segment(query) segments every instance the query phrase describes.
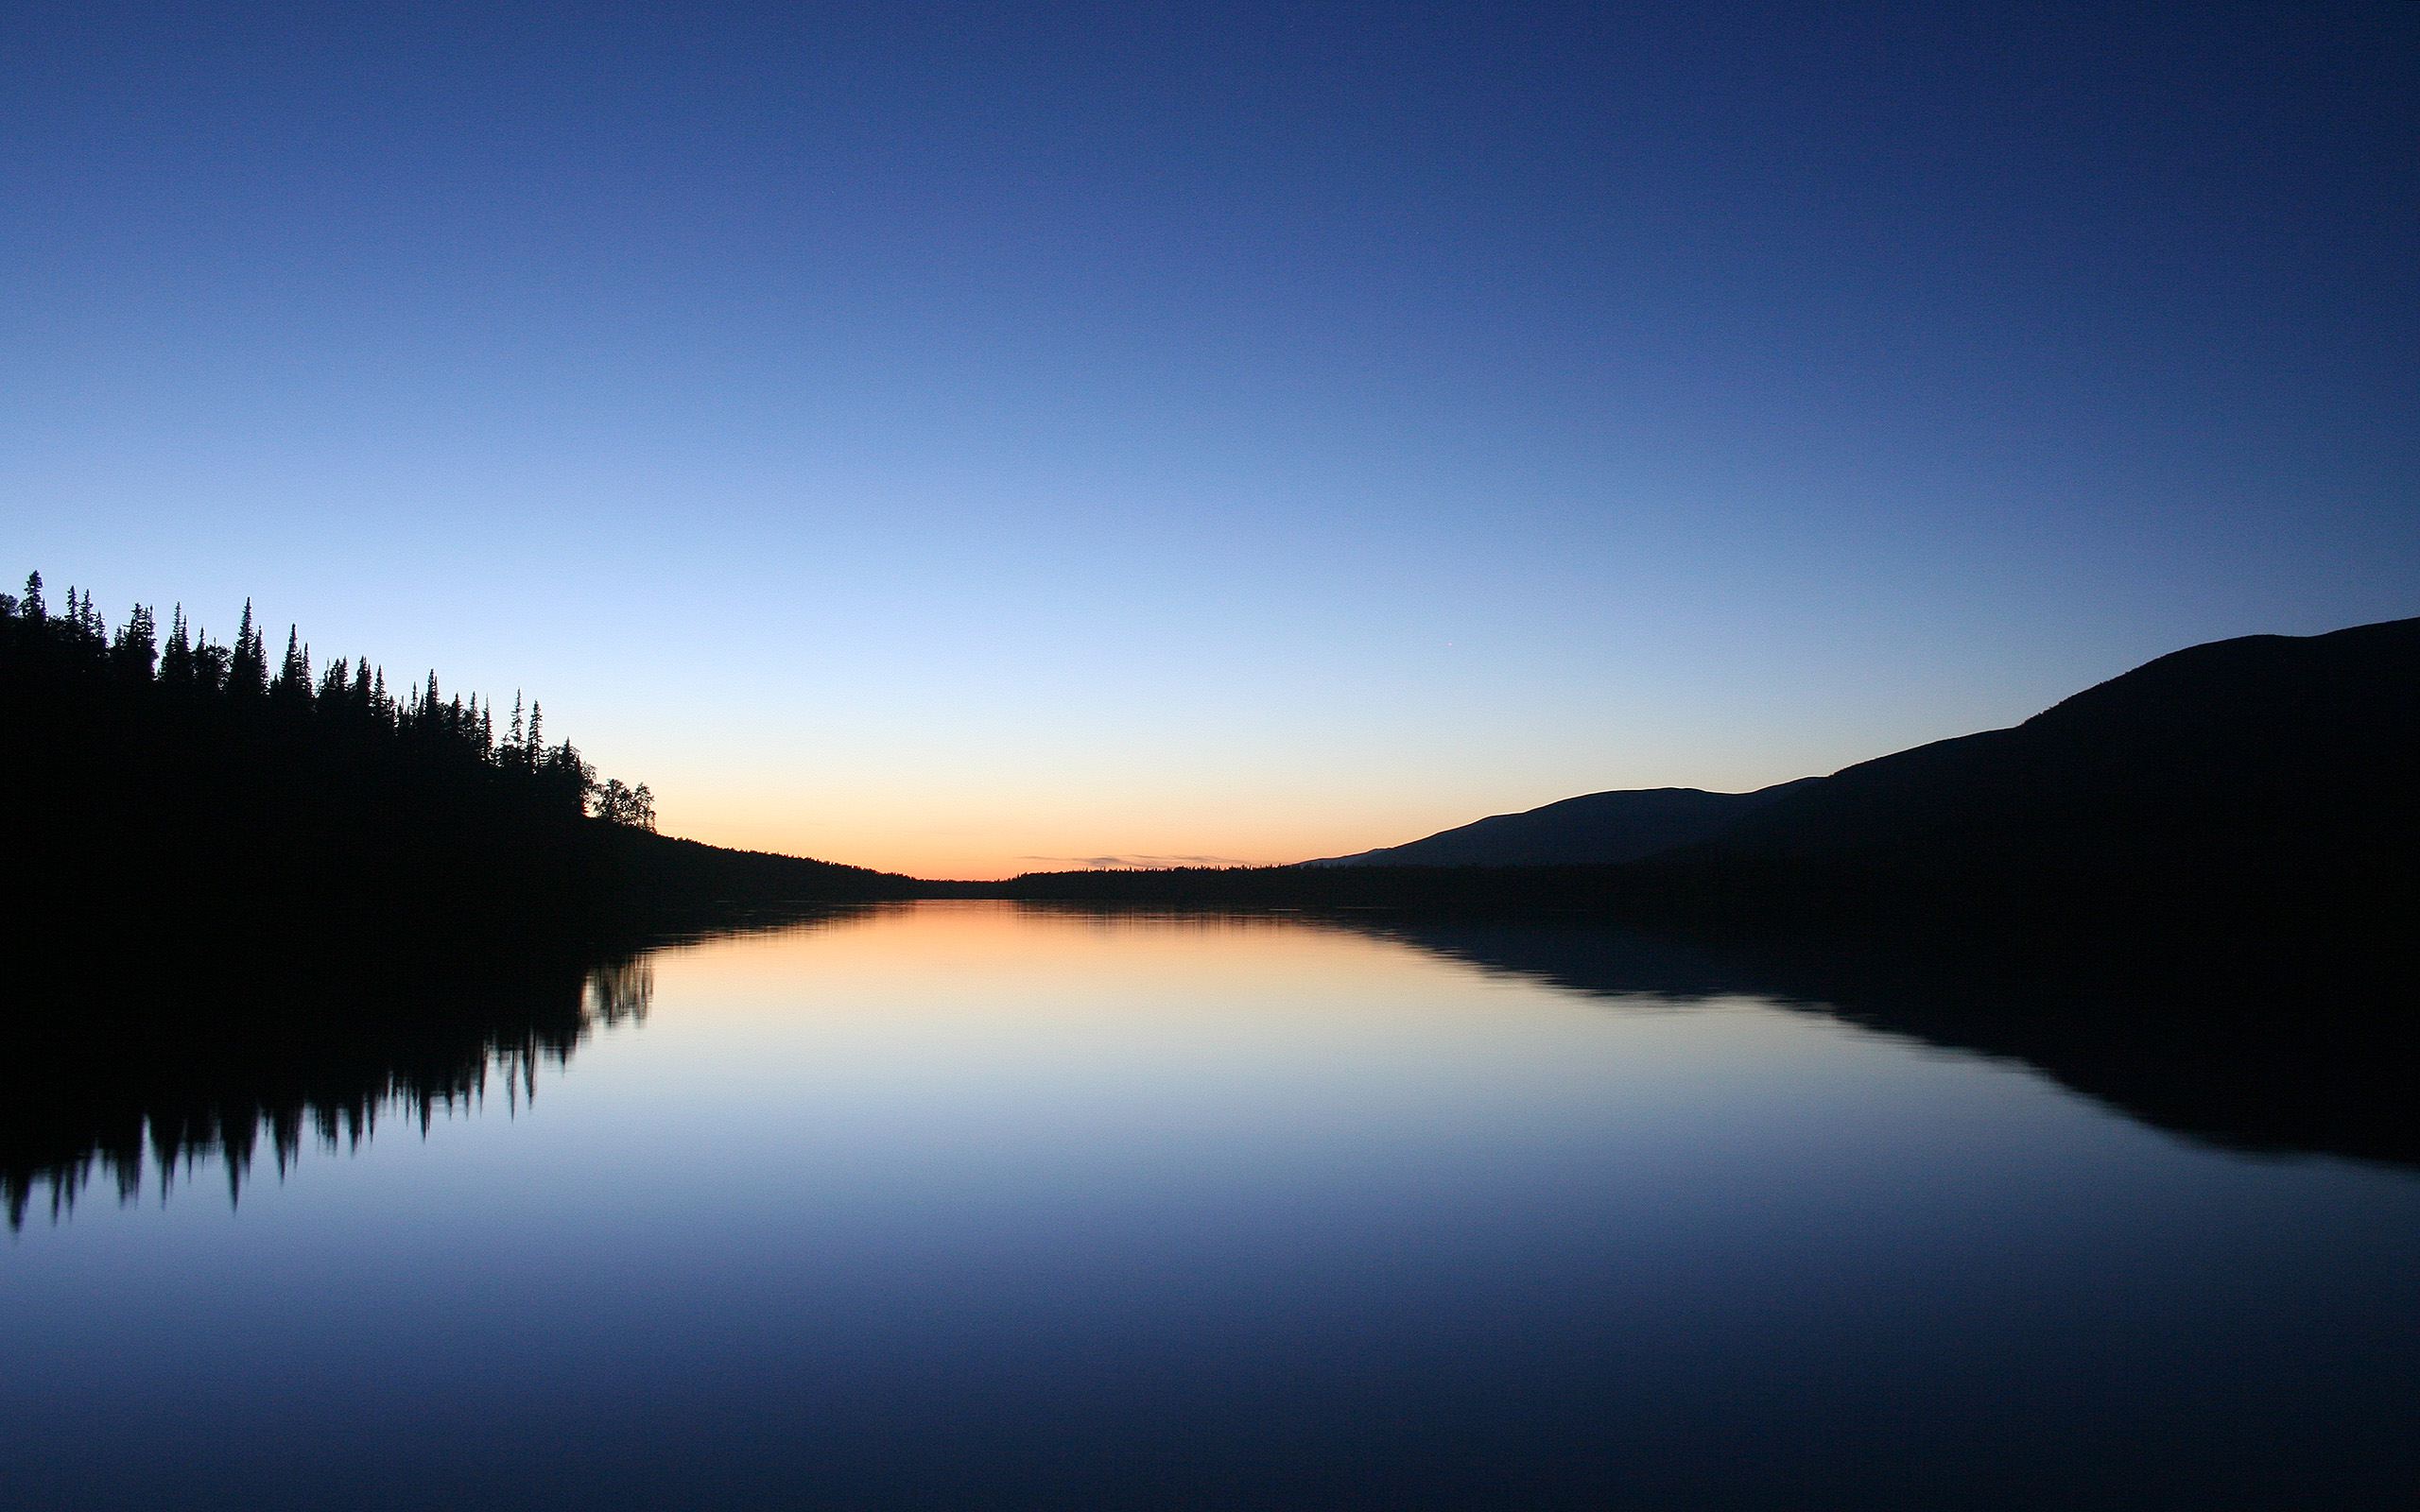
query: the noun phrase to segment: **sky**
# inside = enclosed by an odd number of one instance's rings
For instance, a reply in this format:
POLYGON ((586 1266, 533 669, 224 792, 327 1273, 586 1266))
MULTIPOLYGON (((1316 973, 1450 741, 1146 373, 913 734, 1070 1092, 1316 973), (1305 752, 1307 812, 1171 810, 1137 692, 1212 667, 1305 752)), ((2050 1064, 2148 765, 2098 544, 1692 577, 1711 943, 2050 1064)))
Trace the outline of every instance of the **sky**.
POLYGON ((2023 716, 2168 649, 2238 633, 2305 633, 2420 612, 2420 5, 1657 5, 131 6, 17 2, 0 38, 0 573, 91 588, 105 614, 178 602, 224 639, 249 595, 276 634, 502 701, 526 689, 604 773, 650 784, 667 832, 935 876, 1193 858, 1270 863, 1361 850, 1588 791, 1656 784, 1747 789, 2023 716))

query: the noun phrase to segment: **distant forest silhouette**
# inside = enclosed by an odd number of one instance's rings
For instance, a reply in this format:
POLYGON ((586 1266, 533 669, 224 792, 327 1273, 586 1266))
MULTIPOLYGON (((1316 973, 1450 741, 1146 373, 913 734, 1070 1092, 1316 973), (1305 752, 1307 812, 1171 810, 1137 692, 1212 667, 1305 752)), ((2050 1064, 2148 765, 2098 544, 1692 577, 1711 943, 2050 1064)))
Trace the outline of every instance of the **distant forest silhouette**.
POLYGON ((525 714, 520 694, 499 740, 493 701, 443 696, 435 669, 401 696, 389 691, 384 666, 337 657, 314 678, 311 649, 292 626, 274 671, 248 598, 232 645, 191 627, 181 604, 173 609, 164 643, 152 607, 136 604, 120 628, 112 633, 90 596, 70 586, 62 612, 51 613, 39 571, 28 574, 22 597, 0 593, 0 652, 15 696, 114 703, 112 713, 158 725, 182 715, 182 734, 193 746, 231 734, 250 735, 266 746, 339 747, 357 764, 408 769, 437 783, 475 783, 531 812, 589 814, 614 822, 655 828, 650 789, 600 779, 569 741, 545 745, 542 706, 531 700, 525 714))
POLYGON ((912 883, 862 868, 715 848, 657 835, 651 790, 600 776, 567 739, 548 743, 544 708, 516 695, 510 715, 480 696, 444 692, 434 670, 399 691, 369 658, 332 659, 320 667, 297 627, 274 659, 249 600, 231 644, 214 640, 175 608, 163 628, 152 607, 136 605, 113 631, 87 594, 74 588, 54 607, 38 573, 0 605, 0 772, 25 826, 19 852, 41 858, 41 879, 16 904, 20 922, 106 935, 140 926, 147 938, 206 947, 256 946, 294 954, 372 932, 441 924, 455 937, 628 927, 720 908, 907 895, 912 883))

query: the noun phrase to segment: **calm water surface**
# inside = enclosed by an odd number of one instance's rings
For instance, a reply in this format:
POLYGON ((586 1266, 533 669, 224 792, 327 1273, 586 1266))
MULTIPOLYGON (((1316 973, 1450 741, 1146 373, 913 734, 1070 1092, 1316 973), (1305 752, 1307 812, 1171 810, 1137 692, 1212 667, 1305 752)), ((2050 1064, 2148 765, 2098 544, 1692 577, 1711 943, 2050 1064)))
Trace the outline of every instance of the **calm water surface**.
POLYGON ((264 1146, 233 1205, 222 1156, 146 1168, 130 1201, 98 1180, 55 1220, 42 1194, 0 1253, 0 1503, 11 1506, 869 1505, 2397 1505, 2420 1466, 2420 1178, 2393 1165, 2224 1152, 2152 1129, 2016 1065, 1926 1047, 1760 998, 1579 991, 1334 924, 1062 915, 966 902, 924 904, 656 953, 646 1012, 596 1026, 571 1056, 492 1069, 483 1097, 388 1114, 356 1146, 307 1138, 281 1178, 264 1146))

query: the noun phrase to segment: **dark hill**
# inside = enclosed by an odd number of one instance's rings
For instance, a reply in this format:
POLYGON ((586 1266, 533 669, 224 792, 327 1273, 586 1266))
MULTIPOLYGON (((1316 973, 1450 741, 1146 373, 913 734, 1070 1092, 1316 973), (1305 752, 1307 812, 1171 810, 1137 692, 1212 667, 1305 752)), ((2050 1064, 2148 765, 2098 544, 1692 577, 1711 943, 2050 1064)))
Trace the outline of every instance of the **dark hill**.
POLYGON ((2211 643, 2176 652, 2077 695, 2017 726, 1927 745, 1849 767, 1748 816, 1689 858, 1695 864, 1776 863, 1916 882, 1990 880, 2004 886, 2121 893, 2129 889, 2293 893, 2408 881, 2420 828, 2420 620, 2400 620, 2309 637, 2258 636, 2211 643))
MULTIPOLYGON (((2420 867, 2420 620, 2402 620, 2308 637, 2258 636, 2208 644, 2169 655, 2073 696, 2017 726, 1927 745, 1760 794, 1617 793, 1580 799, 1334 863, 1289 868, 1020 877, 1001 889, 1011 896, 1227 906, 1566 908, 1636 919, 1692 920, 1732 928, 1959 921, 2074 949, 2252 931, 2252 937, 2356 940, 2363 951, 2408 936, 2420 867), (1746 810, 1712 835, 1628 860, 1545 865, 1548 846, 1578 845, 1579 817, 1614 801, 1681 803, 1691 819, 1729 802, 1746 810), (1481 856, 1517 856, 1523 863, 1484 865, 1481 856)), ((1644 826, 1617 838, 1645 848, 1644 826)))
POLYGON ((1317 866, 1558 866, 1618 864, 1712 839, 1749 815, 1819 780, 1805 779, 1747 793, 1719 793, 1691 788, 1616 790, 1568 799, 1525 812, 1490 816, 1411 842, 1309 864, 1317 866))

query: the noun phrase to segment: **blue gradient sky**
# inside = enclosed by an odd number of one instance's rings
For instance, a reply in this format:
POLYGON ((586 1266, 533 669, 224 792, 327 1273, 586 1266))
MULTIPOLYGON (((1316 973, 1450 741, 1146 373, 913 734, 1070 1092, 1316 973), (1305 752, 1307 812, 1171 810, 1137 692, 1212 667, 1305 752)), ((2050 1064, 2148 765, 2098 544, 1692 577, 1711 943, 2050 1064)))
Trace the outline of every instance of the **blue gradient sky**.
POLYGON ((2185 643, 2420 613, 2420 6, 1967 7, 10 7, 0 61, 0 513, 12 567, 94 587, 105 610, 180 599, 222 633, 249 593, 275 627, 505 698, 525 686, 607 772, 653 784, 667 830, 925 873, 999 874, 1062 858, 1196 855, 1263 861, 1354 850, 1584 791, 1638 784, 1756 785, 1996 723, 2185 643))

